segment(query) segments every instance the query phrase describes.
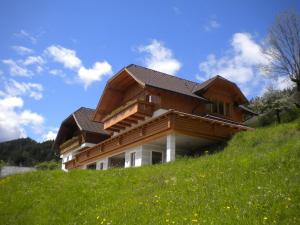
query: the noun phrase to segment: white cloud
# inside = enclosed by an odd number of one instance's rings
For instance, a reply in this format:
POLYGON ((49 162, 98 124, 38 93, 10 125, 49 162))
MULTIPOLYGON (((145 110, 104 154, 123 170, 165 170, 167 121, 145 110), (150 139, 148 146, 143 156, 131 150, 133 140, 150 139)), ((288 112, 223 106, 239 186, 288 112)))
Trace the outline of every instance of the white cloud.
POLYGON ((92 82, 97 81, 101 81, 101 78, 105 75, 111 75, 112 73, 112 68, 110 64, 108 62, 104 61, 102 62, 96 62, 93 67, 93 68, 88 69, 82 66, 79 70, 78 73, 79 79, 84 83, 84 87, 87 88, 92 82))
POLYGON ((271 84, 275 89, 279 90, 283 90, 288 88, 296 86, 295 85, 295 83, 291 81, 289 77, 277 77, 277 79, 273 80, 271 84))
POLYGON ((57 69, 51 69, 53 70, 49 70, 49 72, 51 75, 58 76, 64 73, 62 72, 64 71, 57 69))
POLYGON ((21 97, 5 97, 0 99, 0 142, 14 139, 23 137, 27 137, 26 136, 25 128, 30 128, 34 130, 39 130, 42 125, 43 125, 44 119, 42 116, 36 113, 29 110, 21 110, 24 103, 21 97))
MULTIPOLYGON (((46 49, 46 53, 55 61, 61 63, 65 68, 73 70, 78 73, 76 79, 84 85, 85 89, 92 83, 96 81, 100 81, 103 76, 112 74, 112 66, 106 61, 95 62, 92 68, 87 68, 82 64, 81 60, 77 56, 75 50, 65 48, 61 46, 57 45, 52 45, 46 49)), ((50 70, 49 73, 53 75, 60 76, 64 78, 65 77, 64 73, 60 70, 50 70)))
POLYGON ((208 32, 218 28, 222 25, 215 19, 213 18, 209 20, 203 27, 204 30, 208 32))
POLYGON ((12 46, 13 50, 15 50, 17 54, 22 55, 32 54, 34 51, 32 49, 22 46, 12 46))
POLYGON ((174 75, 181 67, 181 63, 176 59, 175 59, 171 50, 171 49, 166 48, 162 42, 156 40, 152 40, 152 41, 149 45, 141 46, 137 50, 141 53, 146 53, 147 55, 144 59, 145 66, 151 69, 174 75))
POLYGON ((20 32, 14 34, 15 36, 23 38, 29 40, 32 44, 36 44, 37 42, 37 37, 36 37, 32 35, 26 31, 24 30, 20 30, 20 32))
POLYGON ((40 100, 43 96, 42 94, 43 88, 42 84, 34 83, 17 82, 16 80, 10 79, 9 82, 6 82, 4 89, 5 96, 16 96, 27 95, 31 97, 36 100, 40 100))
POLYGON ((23 107, 24 102, 23 101, 20 97, 8 97, 6 98, 0 99, 0 108, 4 108, 4 107, 8 109, 17 108, 23 107))
POLYGON ((46 49, 46 53, 55 61, 63 64, 65 68, 76 70, 78 70, 82 65, 81 61, 76 55, 76 51, 69 49, 63 47, 58 45, 52 45, 46 49))
POLYGON ((30 65, 41 65, 45 63, 44 59, 40 56, 30 56, 26 58, 23 62, 23 64, 27 66, 30 65))
POLYGON ((248 82, 255 80, 254 77, 257 78, 256 81, 261 79, 262 73, 258 69, 258 65, 263 65, 267 63, 267 59, 262 52, 260 45, 254 41, 252 36, 248 33, 234 33, 231 43, 231 47, 224 55, 219 58, 217 58, 214 54, 210 54, 205 61, 201 62, 199 66, 200 70, 206 75, 203 77, 197 76, 198 79, 203 80, 210 78, 210 77, 218 74, 230 80, 239 84, 245 84, 248 82))
POLYGON ((57 136, 58 128, 54 128, 56 129, 52 129, 48 131, 48 132, 43 135, 42 136, 42 141, 55 140, 56 136, 57 136))
POLYGON ((21 66, 20 64, 15 61, 11 59, 6 59, 1 61, 9 67, 9 71, 12 76, 20 76, 29 77, 33 75, 32 72, 25 67, 21 66))

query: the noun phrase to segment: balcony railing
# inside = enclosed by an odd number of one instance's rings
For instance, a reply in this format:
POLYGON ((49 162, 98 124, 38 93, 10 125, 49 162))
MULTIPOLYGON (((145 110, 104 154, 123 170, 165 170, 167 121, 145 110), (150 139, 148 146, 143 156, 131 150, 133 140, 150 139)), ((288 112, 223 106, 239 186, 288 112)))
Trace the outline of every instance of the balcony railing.
POLYGON ((129 149, 131 147, 143 144, 164 137, 170 133, 175 132, 183 135, 187 135, 213 141, 223 141, 228 139, 235 133, 239 131, 252 129, 246 126, 245 126, 217 120, 170 110, 170 111, 163 114, 157 117, 153 117, 147 122, 142 123, 139 125, 110 138, 90 148, 84 150, 77 154, 74 159, 68 161, 65 165, 67 169, 79 168, 84 165, 95 162, 99 159, 117 154, 129 149))
POLYGON ((66 141, 62 144, 59 146, 61 154, 62 154, 69 151, 74 149, 80 146, 82 142, 82 140, 81 136, 74 136, 74 137, 66 141))
POLYGON ((137 99, 137 100, 132 101, 120 107, 115 110, 110 114, 103 119, 104 125, 104 129, 106 129, 114 131, 119 131, 125 128, 137 123, 137 121, 142 120, 144 120, 146 116, 152 116, 154 109, 154 103, 146 102, 145 100, 141 100, 137 99))

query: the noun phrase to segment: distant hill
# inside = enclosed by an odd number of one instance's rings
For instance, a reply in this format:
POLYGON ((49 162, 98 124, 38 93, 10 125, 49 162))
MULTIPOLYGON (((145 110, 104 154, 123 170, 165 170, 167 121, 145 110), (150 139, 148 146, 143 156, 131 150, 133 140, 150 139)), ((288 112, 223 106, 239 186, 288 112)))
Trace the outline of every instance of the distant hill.
POLYGON ((59 157, 55 155, 55 152, 51 149, 54 141, 47 141, 39 143, 29 138, 21 138, 23 139, 18 139, 10 141, 0 143, 0 160, 6 161, 5 162, 10 165, 21 166, 33 166, 37 163, 47 161, 55 160, 59 160, 59 157))
POLYGON ((253 225, 274 224, 300 224, 300 125, 300 120, 296 122, 263 128, 236 134, 223 151, 210 155, 206 155, 195 159, 183 158, 167 164, 124 169, 113 169, 105 171, 75 170, 67 173, 60 171, 40 171, 19 175, 14 175, 0 180, 0 224, 20 224, 24 225, 41 224, 77 224, 134 225, 149 224, 153 225, 170 224, 249 224, 253 225))

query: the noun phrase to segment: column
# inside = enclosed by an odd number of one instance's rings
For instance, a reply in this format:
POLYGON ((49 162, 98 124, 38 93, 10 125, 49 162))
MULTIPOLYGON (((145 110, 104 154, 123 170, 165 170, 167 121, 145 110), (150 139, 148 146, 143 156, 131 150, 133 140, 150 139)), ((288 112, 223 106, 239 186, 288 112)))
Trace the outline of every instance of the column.
POLYGON ((176 139, 175 134, 169 134, 166 139, 166 162, 174 161, 175 160, 176 146, 176 139))

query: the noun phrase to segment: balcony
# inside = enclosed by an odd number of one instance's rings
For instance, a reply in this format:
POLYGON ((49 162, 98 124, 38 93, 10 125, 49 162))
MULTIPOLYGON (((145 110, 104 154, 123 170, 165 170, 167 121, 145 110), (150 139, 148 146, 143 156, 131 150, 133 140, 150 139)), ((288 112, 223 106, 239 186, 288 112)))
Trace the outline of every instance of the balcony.
POLYGON ((104 129, 105 129, 118 132, 134 124, 138 124, 138 121, 143 120, 148 116, 152 116, 154 109, 154 103, 147 102, 143 100, 136 99, 136 100, 131 101, 124 105, 123 105, 115 110, 110 114, 103 119, 104 125, 104 129))
POLYGON ((79 147, 81 145, 82 141, 82 140, 81 136, 74 136, 74 137, 66 141, 62 144, 59 147, 61 155, 62 154, 79 147))

